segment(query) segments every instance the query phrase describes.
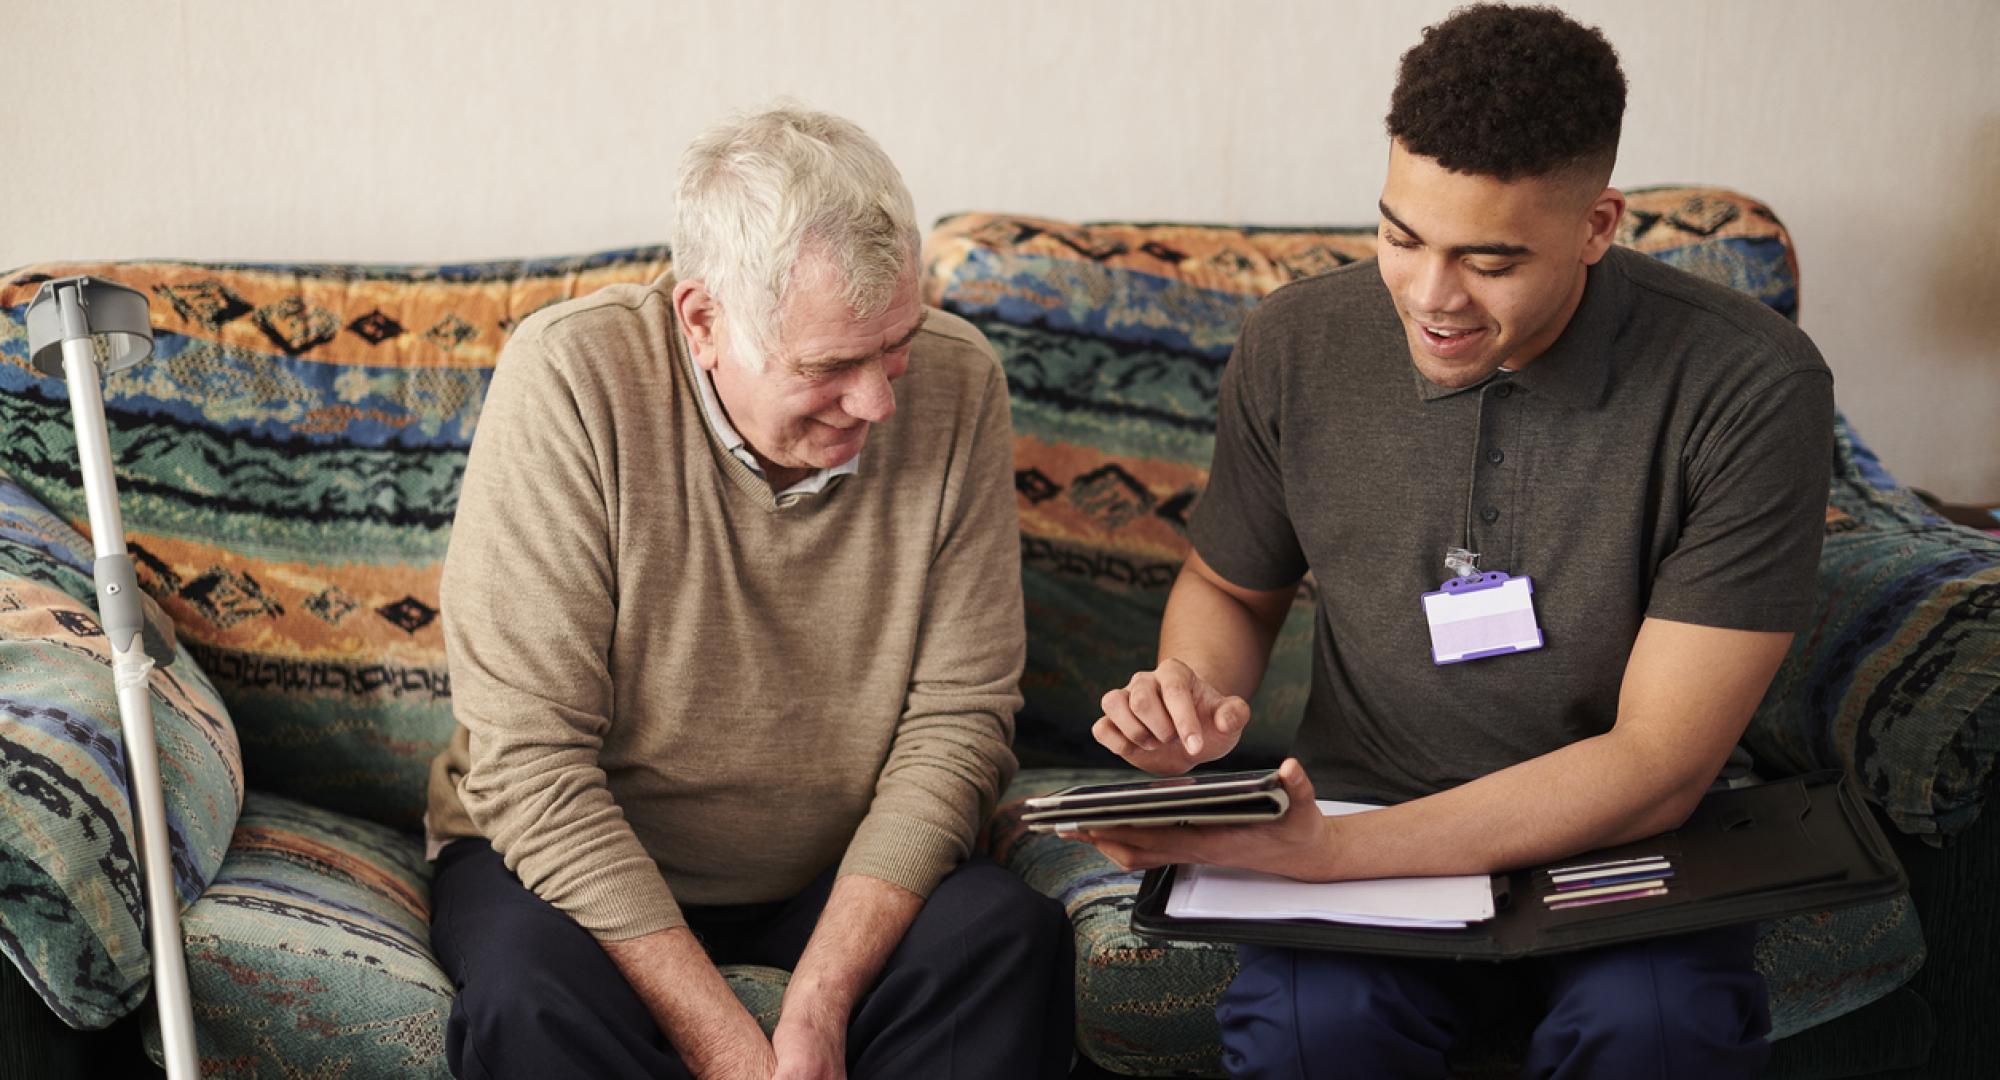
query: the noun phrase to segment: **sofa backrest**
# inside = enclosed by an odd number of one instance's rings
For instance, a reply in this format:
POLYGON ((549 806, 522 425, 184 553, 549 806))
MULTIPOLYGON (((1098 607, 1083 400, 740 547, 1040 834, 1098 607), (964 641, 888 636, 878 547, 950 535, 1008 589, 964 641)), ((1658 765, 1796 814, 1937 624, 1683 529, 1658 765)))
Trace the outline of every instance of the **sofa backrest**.
MULTIPOLYGON (((1101 695, 1154 663, 1159 623, 1169 588, 1188 550, 1186 516, 1205 484, 1214 438, 1217 384, 1244 318, 1263 295, 1284 284, 1373 256, 1375 228, 1252 228, 1189 224, 1071 223, 1003 214, 969 213, 941 221, 925 245, 927 301, 967 318, 984 332, 1002 357, 1012 393, 1029 652, 1017 741, 1024 763, 1045 764, 1109 763, 1087 734, 1101 695)), ((1798 271, 1788 232, 1764 203, 1718 188, 1668 187, 1632 191, 1617 242, 1757 297, 1787 317, 1797 318, 1798 271)), ((1253 704, 1254 723, 1239 754, 1246 762, 1275 760, 1289 743, 1310 687, 1311 581, 1307 581, 1275 646, 1271 668, 1253 704)))
POLYGON ((449 684, 438 614, 439 577, 467 449, 499 348, 511 328, 535 309, 615 281, 648 281, 668 269, 666 249, 653 247, 572 259, 421 267, 218 265, 170 262, 40 265, 7 274, 0 291, 0 469, 79 529, 89 530, 65 386, 27 366, 23 313, 43 280, 80 273, 101 275, 148 293, 156 332, 154 359, 106 379, 105 400, 126 528, 142 585, 173 618, 182 640, 219 692, 237 726, 248 784, 411 830, 421 822, 427 764, 452 729, 449 684))
MULTIPOLYGON (((148 292, 158 333, 155 360, 107 380, 106 400, 127 525, 144 587, 159 599, 234 715, 249 785, 411 829, 422 812, 425 768, 453 722, 438 615, 438 580, 465 456, 497 351, 512 327, 535 309, 616 281, 647 281, 668 269, 668 251, 653 246, 571 259, 415 267, 227 265, 162 262, 39 265, 0 278, 0 468, 70 523, 88 528, 63 385, 28 367, 22 314, 42 280, 77 273, 101 274, 148 292)), ((1018 747, 1028 763, 1103 763, 1087 734, 1100 695, 1151 663, 1167 590, 1187 549, 1183 523, 1204 482, 1213 439, 1215 385, 1245 314, 1266 291, 1373 253, 1370 228, 1266 229, 1198 225, 1074 224, 999 214, 965 214, 941 222, 926 245, 925 298, 973 320, 996 345, 1012 388, 1030 652, 1018 747)), ((1799 279, 1788 233, 1761 202, 1709 187, 1633 191, 1620 242, 1746 292, 1795 317, 1799 279)), ((1828 528, 1927 526, 1936 520, 1841 427, 1828 528)), ((1310 625, 1297 605, 1261 692, 1247 757, 1275 757, 1287 743, 1309 689, 1310 625)), ((1852 726, 1870 687, 1859 686, 1812 708, 1852 726)), ((1779 679, 1794 704, 1813 656, 1799 656, 1779 679)))

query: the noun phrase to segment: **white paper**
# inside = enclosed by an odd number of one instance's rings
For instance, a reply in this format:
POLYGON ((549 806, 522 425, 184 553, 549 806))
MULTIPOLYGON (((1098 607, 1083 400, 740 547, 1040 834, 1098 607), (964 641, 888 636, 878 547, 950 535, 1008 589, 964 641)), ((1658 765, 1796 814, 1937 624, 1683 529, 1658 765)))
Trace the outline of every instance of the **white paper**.
MULTIPOLYGON (((1311 884, 1259 872, 1205 865, 1186 865, 1178 871, 1165 908, 1170 917, 1221 919, 1309 919, 1374 926, 1420 928, 1457 928, 1494 918, 1491 878, 1484 874, 1443 877, 1375 879, 1311 884)), ((1321 813, 1331 816, 1365 812, 1380 808, 1370 805, 1319 800, 1321 813)))

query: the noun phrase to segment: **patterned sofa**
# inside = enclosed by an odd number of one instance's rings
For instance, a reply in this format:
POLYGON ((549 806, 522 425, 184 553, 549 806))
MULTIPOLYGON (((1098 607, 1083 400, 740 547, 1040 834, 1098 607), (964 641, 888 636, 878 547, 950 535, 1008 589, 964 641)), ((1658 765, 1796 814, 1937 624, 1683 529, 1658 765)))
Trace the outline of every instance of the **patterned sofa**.
MULTIPOLYGON (((153 1035, 124 769, 79 524, 85 517, 63 387, 27 367, 21 316, 42 279, 97 272, 148 292, 159 333, 155 360, 109 380, 106 394, 127 527, 143 584, 178 631, 178 661, 152 676, 203 1067, 209 1076, 443 1076, 442 1029, 452 989, 427 950, 428 876, 417 831, 426 763, 450 728, 450 689, 437 618, 437 582, 467 445, 500 342, 532 310, 614 281, 651 279, 669 266, 663 247, 571 259, 415 267, 130 263, 27 266, 0 279, 0 942, 0 1075, 131 1075, 153 1035)), ((1213 1001, 1234 970, 1228 949, 1138 939, 1125 924, 1135 880, 1081 846, 1021 830, 1018 800, 1110 767, 1085 735, 1097 695, 1146 662, 1212 444, 1215 383, 1244 314, 1269 289, 1369 254, 1370 230, 1067 224, 998 214, 944 220, 926 245, 926 298, 979 324, 1004 358, 1013 395, 1030 652, 1019 744, 1025 767, 985 837, 991 851, 1070 910, 1078 934, 1079 1074, 1216 1075, 1213 1001)), ((2000 542, 1939 520, 1896 484, 1842 424, 1822 562, 1820 626, 1798 640, 1748 739, 1765 771, 1847 768, 1879 808, 1913 877, 1909 898, 1766 925, 1758 957, 1773 986, 1779 1076, 1964 1075, 2000 1050, 1988 1015, 2000 986, 1988 890, 2000 881, 2000 836, 1980 811, 2000 748, 2000 542)), ((1755 294, 1790 316, 1797 307, 1797 267, 1784 229, 1763 205, 1724 190, 1675 188, 1636 193, 1620 241, 1755 294)), ((1244 761, 1279 755, 1305 696, 1308 626, 1296 616, 1283 633, 1244 761)), ((765 1023, 774 1019, 784 973, 735 967, 730 982, 765 1023)), ((1465 1062, 1473 1073, 1506 1061, 1504 1033, 1465 1062)))

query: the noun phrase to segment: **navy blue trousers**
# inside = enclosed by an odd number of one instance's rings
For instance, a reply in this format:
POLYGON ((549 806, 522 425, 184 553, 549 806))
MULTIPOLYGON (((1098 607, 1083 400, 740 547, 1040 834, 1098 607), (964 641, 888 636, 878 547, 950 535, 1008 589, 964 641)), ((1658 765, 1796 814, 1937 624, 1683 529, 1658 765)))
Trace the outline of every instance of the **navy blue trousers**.
MULTIPOLYGON (((949 874, 933 892, 849 1022, 847 1074, 856 1080, 1023 1080, 1063 1077, 1069 1069, 1074 1035, 1073 945, 1069 921, 1059 906, 989 859, 974 857, 949 874)), ((522 885, 484 840, 459 840, 441 851, 434 876, 432 943, 442 967, 458 988, 445 1032, 448 1065, 457 1077, 686 1078, 690 1075, 644 1005, 591 934, 522 885)), ((835 878, 831 869, 796 898, 768 904, 683 908, 689 924, 717 964, 743 963, 794 969, 825 904, 835 878)))
POLYGON ((1522 1076, 1555 1080, 1755 1077, 1769 1058, 1767 989, 1753 965, 1755 926, 1744 926, 1501 964, 1412 959, 1240 945, 1241 970, 1218 1006, 1226 1067, 1232 1077, 1300 1079, 1446 1077, 1448 1054, 1465 1036, 1508 1015, 1519 1016, 1524 1002, 1542 1015, 1530 1038, 1522 1076))

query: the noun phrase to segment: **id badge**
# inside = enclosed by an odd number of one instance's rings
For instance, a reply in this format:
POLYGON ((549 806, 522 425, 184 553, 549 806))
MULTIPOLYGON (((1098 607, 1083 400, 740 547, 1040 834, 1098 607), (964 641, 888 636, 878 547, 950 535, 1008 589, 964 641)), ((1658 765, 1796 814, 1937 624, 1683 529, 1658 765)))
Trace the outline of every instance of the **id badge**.
POLYGON ((1544 641, 1533 611, 1531 577, 1512 578, 1505 572, 1491 571, 1446 581, 1440 590, 1423 594, 1422 602, 1429 625, 1434 665, 1444 665, 1542 648, 1544 641))

